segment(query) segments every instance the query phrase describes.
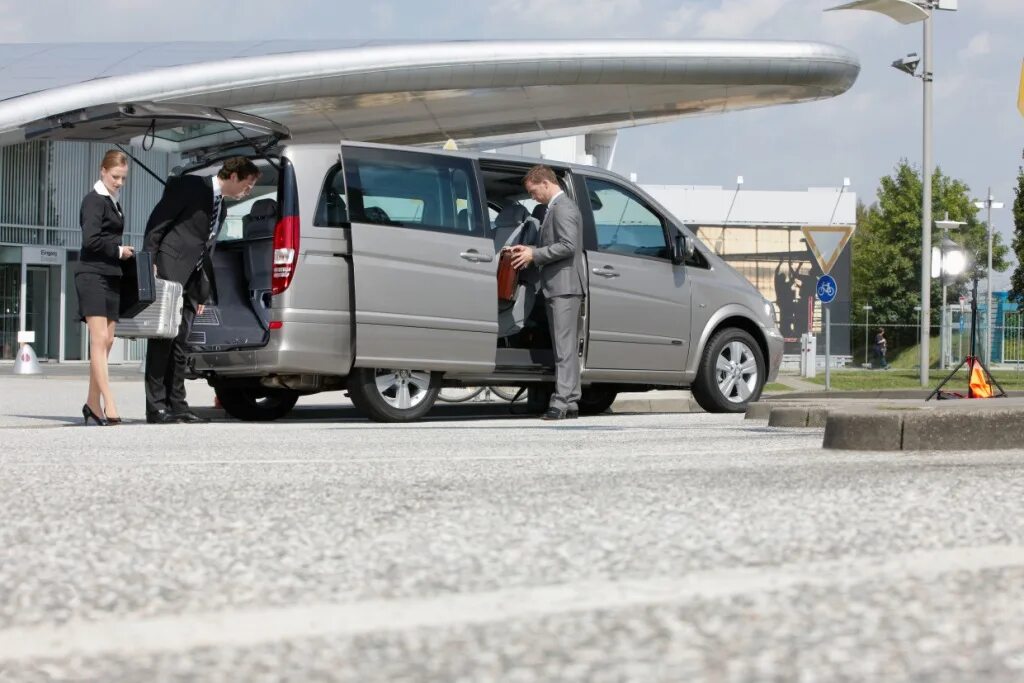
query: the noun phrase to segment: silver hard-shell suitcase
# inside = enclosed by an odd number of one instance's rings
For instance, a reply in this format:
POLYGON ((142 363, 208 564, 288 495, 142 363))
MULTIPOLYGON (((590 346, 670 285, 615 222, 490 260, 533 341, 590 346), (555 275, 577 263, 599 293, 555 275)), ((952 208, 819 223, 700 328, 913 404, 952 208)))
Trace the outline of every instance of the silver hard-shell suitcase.
POLYGON ((131 318, 122 318, 115 327, 115 337, 134 339, 139 338, 173 338, 177 336, 182 317, 183 301, 183 287, 179 283, 156 278, 155 301, 131 318))

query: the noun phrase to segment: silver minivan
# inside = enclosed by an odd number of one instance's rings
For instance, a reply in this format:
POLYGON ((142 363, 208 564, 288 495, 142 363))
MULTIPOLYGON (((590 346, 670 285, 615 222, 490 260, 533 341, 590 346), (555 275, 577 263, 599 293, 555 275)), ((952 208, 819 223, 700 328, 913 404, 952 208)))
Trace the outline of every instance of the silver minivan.
POLYGON ((89 108, 47 118, 26 128, 26 139, 134 140, 148 147, 182 152, 190 162, 180 173, 213 174, 225 156, 259 150, 262 175, 251 196, 232 204, 214 253, 215 299, 195 320, 188 342, 190 377, 208 380, 228 413, 242 420, 271 420, 284 416, 303 394, 346 389, 356 408, 375 421, 409 421, 428 413, 443 386, 501 385, 542 389, 553 381, 553 356, 541 297, 526 277, 513 301, 498 301, 496 274, 500 248, 528 239, 544 208, 532 205, 521 180, 535 162, 551 166, 582 213, 589 286, 581 310, 579 350, 583 387, 580 413, 598 414, 609 407, 619 392, 689 387, 701 406, 712 412, 741 412, 779 372, 783 345, 772 304, 639 187, 610 172, 591 167, 506 156, 359 143, 303 144, 288 142, 288 131, 271 121, 236 112, 193 105, 134 103, 89 108))
MULTIPOLYGON (((190 339, 190 373, 209 380, 227 413, 244 420, 271 420, 285 415, 302 394, 345 389, 359 411, 376 421, 412 421, 428 413, 444 385, 542 386, 553 381, 553 357, 541 296, 528 282, 521 284, 515 302, 497 300, 497 256, 502 247, 523 239, 544 208, 532 205, 521 180, 535 162, 550 165, 582 212, 589 287, 581 313, 579 352, 583 383, 582 414, 604 412, 620 391, 689 387, 699 404, 710 412, 741 412, 779 371, 783 344, 772 305, 743 277, 693 238, 691 232, 635 185, 610 172, 590 167, 498 155, 343 142, 332 144, 284 144, 275 148, 251 197, 230 207, 228 223, 215 252, 216 302, 196 319, 190 339)), ((214 173, 214 160, 188 173, 214 173)))

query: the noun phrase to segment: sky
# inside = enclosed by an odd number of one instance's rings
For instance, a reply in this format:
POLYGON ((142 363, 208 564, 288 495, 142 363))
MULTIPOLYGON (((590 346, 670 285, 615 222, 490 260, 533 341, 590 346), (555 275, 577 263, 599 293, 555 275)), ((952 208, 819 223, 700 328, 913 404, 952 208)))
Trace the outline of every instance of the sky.
MULTIPOLYGON (((683 120, 621 131, 613 171, 638 174, 639 183, 735 186, 736 175, 744 176, 744 189, 781 190, 840 185, 846 177, 862 201, 873 203, 879 180, 904 159, 921 166, 922 82, 890 68, 890 62, 911 52, 921 53, 921 25, 906 26, 869 11, 823 12, 843 0, 477 0, 471 3, 430 0, 286 0, 174 0, 35 0, 0 0, 0 42, 115 42, 193 40, 350 39, 651 39, 731 38, 815 40, 844 46, 859 57, 863 70, 850 92, 832 100, 683 120)), ((936 12, 934 39, 934 159, 944 173, 967 182, 975 198, 983 199, 988 187, 1005 208, 993 211, 993 224, 1008 242, 1012 233, 1011 206, 1018 168, 1024 161, 1024 116, 1015 108, 1024 49, 1024 0, 960 0, 958 12, 936 12)), ((995 289, 1006 288, 1009 272, 995 279, 995 289)))

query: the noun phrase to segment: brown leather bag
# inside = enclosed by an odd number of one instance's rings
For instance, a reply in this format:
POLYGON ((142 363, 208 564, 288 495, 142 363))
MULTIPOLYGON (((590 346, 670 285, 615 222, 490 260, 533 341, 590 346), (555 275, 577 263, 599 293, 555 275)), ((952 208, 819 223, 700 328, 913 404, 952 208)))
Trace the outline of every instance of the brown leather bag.
POLYGON ((506 302, 514 301, 517 294, 518 274, 512 263, 513 252, 505 250, 500 253, 497 274, 497 280, 498 300, 506 302))

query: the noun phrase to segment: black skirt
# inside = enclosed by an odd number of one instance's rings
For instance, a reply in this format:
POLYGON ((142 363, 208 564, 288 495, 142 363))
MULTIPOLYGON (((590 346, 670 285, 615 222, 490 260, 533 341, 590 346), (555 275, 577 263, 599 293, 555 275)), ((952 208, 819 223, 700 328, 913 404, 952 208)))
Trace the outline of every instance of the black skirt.
POLYGON ((84 322, 87 316, 100 316, 115 322, 119 320, 120 298, 120 276, 106 275, 95 273, 86 272, 76 274, 75 283, 79 301, 80 318, 84 322))

